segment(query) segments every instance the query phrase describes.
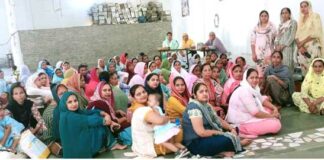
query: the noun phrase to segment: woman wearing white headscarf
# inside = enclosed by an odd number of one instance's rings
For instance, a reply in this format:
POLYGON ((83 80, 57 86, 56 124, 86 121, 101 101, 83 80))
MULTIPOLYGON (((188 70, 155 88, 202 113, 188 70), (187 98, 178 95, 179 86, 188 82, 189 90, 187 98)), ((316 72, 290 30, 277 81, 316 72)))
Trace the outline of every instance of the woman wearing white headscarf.
POLYGON ((239 88, 235 89, 230 98, 228 112, 226 117, 226 121, 235 125, 239 127, 240 136, 248 138, 255 138, 261 135, 279 132, 281 128, 280 115, 277 108, 268 100, 266 96, 262 96, 260 92, 259 83, 259 76, 257 70, 250 68, 245 72, 239 88))
POLYGON ((20 81, 22 85, 25 86, 28 78, 31 74, 29 69, 28 66, 23 64, 22 66, 21 64, 19 71, 20 71, 19 78, 19 83, 20 81))

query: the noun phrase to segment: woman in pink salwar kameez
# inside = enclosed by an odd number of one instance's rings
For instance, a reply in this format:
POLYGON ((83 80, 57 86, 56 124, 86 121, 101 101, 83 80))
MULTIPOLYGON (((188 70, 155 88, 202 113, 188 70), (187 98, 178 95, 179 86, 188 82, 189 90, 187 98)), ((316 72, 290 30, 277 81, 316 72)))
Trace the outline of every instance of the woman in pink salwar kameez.
POLYGON ((281 128, 280 115, 277 108, 270 102, 266 96, 262 96, 260 92, 260 88, 258 87, 259 81, 259 76, 257 70, 250 68, 244 73, 242 82, 240 83, 240 87, 236 89, 233 93, 230 98, 228 111, 226 119, 228 122, 233 124, 239 128, 239 132, 241 137, 250 138, 255 138, 260 135, 269 134, 274 134, 279 132, 281 128))

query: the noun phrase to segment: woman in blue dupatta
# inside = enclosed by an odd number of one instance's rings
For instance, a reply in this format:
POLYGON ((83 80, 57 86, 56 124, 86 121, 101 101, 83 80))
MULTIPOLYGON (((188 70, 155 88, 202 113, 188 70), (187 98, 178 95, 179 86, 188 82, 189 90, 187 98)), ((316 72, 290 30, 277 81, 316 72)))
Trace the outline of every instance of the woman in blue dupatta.
POLYGON ((110 148, 116 144, 116 142, 107 126, 109 126, 112 122, 110 117, 107 113, 97 110, 80 110, 76 93, 70 92, 65 92, 60 101, 59 107, 60 113, 59 128, 61 141, 63 149, 63 158, 92 158, 96 154, 103 148, 106 147, 110 148))
POLYGON ((54 70, 52 66, 48 65, 47 65, 46 61, 41 61, 38 63, 38 67, 37 71, 43 71, 47 74, 50 79, 52 79, 52 78, 54 74, 54 70))
POLYGON ((290 72, 290 70, 288 66, 282 64, 283 59, 283 55, 281 51, 276 51, 272 53, 271 58, 271 65, 266 68, 265 73, 265 81, 264 94, 271 96, 272 99, 274 104, 278 106, 279 108, 288 105, 292 104, 291 94, 292 95, 294 91, 294 81, 290 72))
POLYGON ((63 72, 61 68, 56 68, 54 71, 54 73, 52 81, 53 84, 60 84, 63 79, 64 79, 63 72))

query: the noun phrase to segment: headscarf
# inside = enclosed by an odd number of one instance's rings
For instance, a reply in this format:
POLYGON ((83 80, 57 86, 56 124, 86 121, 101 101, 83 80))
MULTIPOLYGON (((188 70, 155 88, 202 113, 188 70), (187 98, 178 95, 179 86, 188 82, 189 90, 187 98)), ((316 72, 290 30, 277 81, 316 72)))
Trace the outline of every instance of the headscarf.
POLYGON ((65 62, 61 61, 58 61, 55 66, 56 70, 57 68, 61 68, 63 72, 62 63, 63 64, 65 62))
POLYGON ((230 94, 235 90, 236 87, 240 85, 241 80, 236 80, 234 77, 233 73, 233 69, 238 66, 241 67, 238 65, 234 65, 234 67, 233 65, 229 71, 230 77, 226 82, 224 86, 224 90, 223 94, 224 92, 222 99, 222 103, 225 104, 227 103, 227 99, 230 94))
MULTIPOLYGON (((324 44, 324 36, 322 24, 321 19, 319 14, 313 12, 312 5, 310 1, 301 1, 303 2, 307 2, 308 4, 309 13, 308 17, 304 23, 304 16, 300 9, 300 15, 296 34, 296 38, 300 40, 298 41, 301 41, 305 39, 309 36, 313 38, 316 38, 319 42, 320 47, 322 48, 321 51, 322 57, 324 54, 324 48, 323 50, 324 44)), ((307 44, 313 43, 311 42, 313 41, 306 43, 307 44)))
MULTIPOLYGON (((316 61, 322 61, 324 64, 324 59, 322 58, 315 58, 312 62, 306 75, 304 80, 303 84, 306 83, 313 83, 317 82, 319 86, 324 86, 324 71, 319 75, 315 73, 313 69, 313 65, 315 62, 316 61)), ((323 88, 319 88, 317 92, 319 92, 319 95, 324 95, 324 90, 323 88)), ((303 90, 303 85, 302 88, 303 90)))
POLYGON ((136 84, 139 84, 144 85, 144 80, 145 72, 144 74, 145 68, 144 70, 145 66, 145 63, 143 62, 138 62, 135 67, 134 70, 135 75, 132 78, 129 83, 130 88, 131 87, 136 84))
POLYGON ((24 125, 26 128, 29 127, 35 127, 37 123, 32 114, 31 107, 32 109, 33 103, 33 102, 27 99, 27 95, 25 89, 21 86, 20 85, 19 81, 18 83, 14 83, 11 87, 10 91, 8 109, 12 114, 13 118, 24 125), (13 92, 15 88, 19 88, 17 87, 21 87, 25 93, 26 97, 23 104, 21 106, 13 97, 13 92))
POLYGON ((82 93, 81 86, 81 75, 78 73, 74 74, 71 78, 70 77, 66 84, 66 86, 69 90, 80 94, 82 95, 85 93, 82 93))
POLYGON ((274 75, 278 77, 281 80, 285 82, 286 85, 287 83, 288 89, 290 94, 293 94, 294 90, 294 82, 293 78, 291 74, 288 66, 281 64, 279 65, 281 66, 275 67, 272 65, 268 66, 264 73, 266 77, 270 75, 274 75))
POLYGON ((131 61, 127 61, 126 66, 126 72, 129 74, 127 83, 128 85, 130 81, 133 77, 135 75, 134 70, 130 70, 129 67, 129 66, 133 64, 133 62, 131 61))
POLYGON ((195 103, 201 111, 203 115, 203 116, 207 121, 207 122, 212 128, 213 129, 218 131, 222 131, 224 133, 220 133, 224 136, 230 139, 232 143, 235 150, 235 152, 239 152, 243 150, 243 149, 240 142, 240 138, 237 136, 229 132, 224 132, 220 119, 212 108, 208 103, 202 103, 196 100, 192 99, 191 98, 190 103, 195 103))
POLYGON ((260 87, 258 85, 254 88, 251 86, 247 80, 248 76, 247 78, 247 72, 251 69, 253 68, 250 68, 248 69, 244 72, 243 79, 240 83, 240 87, 243 87, 245 91, 246 90, 250 92, 248 93, 251 93, 256 102, 256 105, 260 111, 265 112, 266 112, 262 104, 262 96, 260 91, 260 87))
POLYGON ((77 74, 77 72, 73 69, 71 68, 67 70, 64 72, 64 78, 61 82, 61 83, 66 85, 66 84, 71 77, 75 74, 77 74))
POLYGON ((200 65, 195 64, 191 66, 189 70, 189 74, 187 87, 190 91, 189 92, 190 94, 194 83, 199 79, 196 75, 193 74, 194 69, 200 65))
POLYGON ((103 88, 107 83, 104 81, 100 81, 102 82, 99 82, 93 95, 90 99, 92 102, 89 103, 88 108, 88 109, 92 109, 93 107, 101 110, 109 114, 113 120, 115 120, 117 119, 114 107, 115 107, 115 104, 113 90, 112 86, 108 84, 111 88, 111 95, 109 99, 104 99, 101 94, 103 88), (93 101, 94 103, 96 101, 102 101, 106 103, 106 105, 93 105, 93 101))
POLYGON ((63 74, 63 72, 61 68, 56 68, 54 71, 54 75, 52 81, 52 83, 57 84, 61 82, 64 78, 63 76, 61 77, 59 77, 56 73, 57 70, 61 70, 63 74))
POLYGON ((79 108, 75 111, 68 110, 67 105, 67 99, 72 95, 78 96, 72 92, 65 92, 60 101, 59 108, 60 114, 59 127, 59 131, 62 145, 63 149, 63 158, 90 158, 100 150, 106 144, 107 134, 107 127, 103 126, 103 119, 100 115, 100 112, 96 110, 87 111, 83 111, 79 108))
POLYGON ((24 65, 21 65, 19 70, 20 70, 19 78, 19 82, 21 82, 24 86, 26 83, 28 78, 31 74, 29 69, 28 66, 23 64, 24 65))
POLYGON ((171 72, 171 76, 176 77, 176 76, 180 76, 185 79, 188 78, 189 75, 187 71, 181 67, 181 68, 180 72, 177 71, 174 66, 177 62, 181 64, 181 62, 177 60, 173 62, 172 65, 171 72))
MULTIPOLYGON (((222 66, 220 73, 220 78, 219 76, 221 83, 221 85, 224 85, 226 82, 228 78, 226 73, 223 67, 222 66)), ((217 63, 222 60, 219 58, 218 58, 215 63, 215 66, 217 66, 217 63)))
MULTIPOLYGON (((175 97, 183 106, 187 106, 188 103, 190 98, 190 94, 186 84, 185 85, 185 90, 183 94, 180 94, 175 87, 174 80, 176 77, 172 79, 170 84, 171 88, 171 96, 175 97)), ((185 81, 181 76, 180 79, 182 79, 185 84, 185 81)))
POLYGON ((51 91, 55 101, 56 101, 57 105, 54 110, 53 113, 53 119, 52 126, 53 124, 52 131, 54 139, 59 140, 60 140, 59 127, 60 114, 59 109, 60 98, 62 98, 57 95, 57 91, 60 86, 64 86, 65 88, 67 87, 62 84, 58 84, 54 86, 51 91))
MULTIPOLYGON (((103 69, 100 65, 100 61, 103 61, 104 63, 104 59, 98 59, 97 66, 97 68, 101 71, 99 72, 106 71, 107 70, 107 66, 104 66, 103 69)), ((108 67, 109 67, 109 66, 108 65, 108 67)))
POLYGON ((134 73, 142 77, 143 79, 145 75, 144 71, 146 70, 144 70, 145 66, 145 63, 143 62, 138 62, 135 67, 134 69, 134 73))
POLYGON ((39 74, 43 73, 47 76, 46 74, 44 71, 38 71, 31 75, 27 80, 25 87, 28 95, 39 95, 44 97, 47 96, 53 99, 50 87, 49 78, 47 77, 47 79, 46 85, 39 88, 36 86, 35 81, 38 80, 39 76, 39 74))
POLYGON ((88 99, 90 99, 90 97, 92 97, 96 88, 97 84, 100 82, 99 77, 97 74, 97 69, 99 68, 93 68, 92 70, 91 68, 90 74, 91 78, 89 83, 86 85, 85 90, 85 94, 88 99))
POLYGON ((40 72, 43 71, 47 74, 48 77, 52 78, 54 73, 54 71, 52 67, 48 65, 47 66, 44 70, 42 67, 42 64, 47 62, 45 61, 39 61, 38 66, 38 70, 36 70, 40 72))
POLYGON ((172 57, 168 57, 168 58, 163 60, 161 66, 162 69, 170 70, 171 69, 171 65, 169 61, 169 59, 172 57))
POLYGON ((160 102, 160 106, 162 109, 164 113, 164 96, 161 86, 160 82, 158 86, 156 86, 158 87, 154 89, 149 86, 148 81, 154 76, 159 76, 159 75, 155 73, 151 73, 146 77, 145 82, 145 90, 146 90, 148 94, 155 94, 155 93, 160 95, 161 97, 160 102))
POLYGON ((126 65, 127 61, 127 56, 126 58, 127 54, 128 53, 122 53, 120 56, 120 62, 125 65, 126 65))

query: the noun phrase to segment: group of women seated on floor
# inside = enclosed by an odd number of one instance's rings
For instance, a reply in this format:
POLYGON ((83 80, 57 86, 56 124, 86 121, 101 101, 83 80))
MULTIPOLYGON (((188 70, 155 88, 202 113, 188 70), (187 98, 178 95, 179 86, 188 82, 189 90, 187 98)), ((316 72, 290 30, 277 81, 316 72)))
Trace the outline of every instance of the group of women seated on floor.
MULTIPOLYGON (((202 59, 199 55, 189 67, 189 72, 183 68, 175 53, 164 60, 159 56, 155 56, 151 61, 141 53, 141 58, 128 59, 128 54, 124 53, 109 60, 106 65, 104 59, 98 59, 98 66, 91 68, 89 72, 87 65, 82 64, 75 70, 69 63, 60 61, 53 67, 45 60, 39 62, 38 71, 31 75, 24 71, 29 68, 22 65, 19 77, 26 77, 11 86, 9 92, 1 94, 0 125, 0 147, 15 152, 21 131, 28 129, 47 145, 54 141, 62 146, 62 157, 67 158, 89 158, 107 150, 121 150, 131 146, 132 151, 139 156, 150 158, 170 153, 174 153, 179 158, 191 155, 213 156, 218 155, 231 158, 234 154, 244 151, 244 146, 250 144, 253 139, 261 135, 278 133, 281 128, 280 108, 295 105, 303 112, 324 115, 324 58, 314 58, 311 63, 301 87, 301 92, 295 92, 291 69, 283 64, 285 56, 281 50, 274 50, 269 57, 270 64, 263 69, 255 69, 248 66, 244 57, 237 57, 232 63, 225 54, 210 53, 202 59)), ((302 2, 300 7, 310 6, 310 3, 302 2)))

